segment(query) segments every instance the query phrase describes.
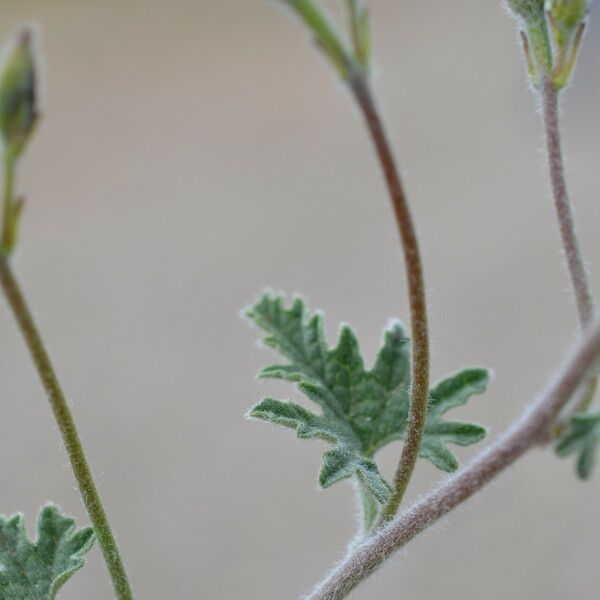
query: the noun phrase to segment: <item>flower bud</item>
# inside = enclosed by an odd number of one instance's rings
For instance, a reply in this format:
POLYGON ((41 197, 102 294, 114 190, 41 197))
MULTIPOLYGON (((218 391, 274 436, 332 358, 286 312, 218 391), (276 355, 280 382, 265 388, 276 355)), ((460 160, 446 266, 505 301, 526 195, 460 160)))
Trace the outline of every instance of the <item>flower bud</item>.
POLYGON ((564 87, 568 82, 576 62, 585 27, 585 21, 590 5, 589 0, 545 0, 545 9, 548 21, 550 25, 555 51, 553 81, 557 88, 564 87))
POLYGON ((589 0, 545 0, 545 10, 554 26, 565 32, 574 31, 581 25, 584 20, 589 8, 589 0))
POLYGON ((6 157, 13 160, 21 154, 35 126, 38 117, 36 79, 36 63, 34 55, 32 35, 31 30, 26 29, 19 34, 14 48, 7 57, 0 75, 0 134, 2 138, 6 157))

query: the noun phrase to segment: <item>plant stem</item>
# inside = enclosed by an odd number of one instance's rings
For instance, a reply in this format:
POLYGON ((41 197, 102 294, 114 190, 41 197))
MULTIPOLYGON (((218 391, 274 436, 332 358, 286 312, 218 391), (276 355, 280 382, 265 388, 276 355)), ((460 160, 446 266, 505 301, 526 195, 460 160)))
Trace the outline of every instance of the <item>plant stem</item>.
MULTIPOLYGON (((576 301, 581 328, 584 332, 591 324, 595 316, 595 306, 585 264, 581 250, 565 176, 560 127, 559 90, 551 80, 546 79, 541 88, 544 125, 546 137, 549 171, 554 202, 564 252, 576 301)), ((597 377, 590 381, 576 410, 586 410, 592 401, 597 385, 597 377)))
POLYGON ((564 165, 561 141, 559 114, 559 91, 551 81, 546 81, 542 91, 543 111, 551 184, 562 243, 576 300, 580 323, 583 331, 593 322, 595 310, 593 299, 585 265, 582 255, 564 173, 564 165))
POLYGON ((421 446, 427 413, 430 364, 428 322, 424 279, 418 240, 409 205, 386 131, 365 75, 359 71, 352 76, 349 82, 352 91, 365 119, 383 171, 391 200, 402 245, 407 275, 411 321, 412 367, 410 410, 407 431, 401 456, 394 478, 394 491, 391 499, 384 509, 381 518, 381 524, 393 517, 398 510, 415 467, 421 446))
POLYGON ((133 597, 124 566, 104 508, 97 489, 78 434, 74 420, 49 357, 23 295, 13 273, 7 257, 3 256, 0 259, 0 283, 27 345, 41 381, 45 390, 61 434, 85 506, 94 529, 113 583, 118 600, 132 600, 133 597))
POLYGON ((2 232, 1 244, 4 250, 9 250, 11 243, 11 228, 14 192, 15 168, 15 162, 11 157, 5 156, 3 161, 4 169, 3 211, 2 232))
POLYGON ((361 543, 350 550, 349 554, 305 600, 341 600, 370 575, 390 556, 434 523, 473 495, 528 451, 544 440, 550 427, 577 390, 597 365, 600 355, 600 322, 593 326, 552 382, 536 403, 496 442, 450 479, 396 518, 385 527, 376 531, 361 543))

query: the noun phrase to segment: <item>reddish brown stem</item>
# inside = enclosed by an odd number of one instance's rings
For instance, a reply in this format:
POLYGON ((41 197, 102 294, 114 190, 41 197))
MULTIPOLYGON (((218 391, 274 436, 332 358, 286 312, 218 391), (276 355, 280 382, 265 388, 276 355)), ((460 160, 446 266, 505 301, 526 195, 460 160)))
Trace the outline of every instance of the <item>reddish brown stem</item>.
POLYGON ((394 479, 394 491, 391 499, 383 511, 381 522, 387 521, 396 514, 414 470, 421 446, 427 413, 430 361, 427 309, 423 271, 418 240, 409 205, 395 159, 379 112, 369 86, 368 80, 361 72, 350 78, 350 87, 365 119, 383 171, 388 189, 403 250, 408 284, 411 323, 412 363, 411 395, 409 419, 401 457, 394 479))

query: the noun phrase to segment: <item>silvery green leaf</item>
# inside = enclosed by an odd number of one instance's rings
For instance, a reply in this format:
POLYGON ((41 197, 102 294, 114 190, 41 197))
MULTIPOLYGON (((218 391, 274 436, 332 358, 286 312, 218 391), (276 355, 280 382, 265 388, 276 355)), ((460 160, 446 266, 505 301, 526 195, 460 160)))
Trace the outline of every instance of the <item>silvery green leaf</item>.
POLYGON ((30 541, 25 530, 23 516, 19 514, 9 518, 0 516, 0 597, 4 600, 54 600, 58 591, 76 571, 82 568, 85 562, 82 556, 92 547, 94 540, 94 534, 91 528, 76 530, 74 521, 60 514, 59 510, 53 506, 46 506, 40 512, 37 525, 37 538, 35 542, 30 541))
MULTIPOLYGON (((380 474, 373 460, 377 451, 388 444, 405 436, 409 411, 410 368, 409 343, 401 323, 393 322, 385 332, 382 347, 371 370, 365 368, 356 337, 350 326, 342 326, 336 347, 328 348, 324 336, 322 316, 318 313, 310 314, 301 299, 296 299, 290 308, 286 308, 283 297, 267 293, 246 313, 267 335, 263 343, 281 353, 289 363, 264 367, 258 377, 281 379, 295 383, 299 389, 321 409, 319 415, 297 404, 267 398, 258 403, 250 412, 249 416, 293 428, 300 438, 317 438, 333 444, 335 448, 326 453, 319 480, 323 488, 348 477, 356 477, 362 489, 367 490, 373 500, 382 505, 390 496, 390 487, 380 474)), ((453 471, 459 463, 446 444, 470 445, 479 441, 485 436, 485 429, 478 425, 444 420, 443 416, 451 409, 464 404, 472 395, 484 392, 489 381, 489 373, 484 369, 467 369, 442 381, 432 390, 421 455, 442 470, 453 471)))

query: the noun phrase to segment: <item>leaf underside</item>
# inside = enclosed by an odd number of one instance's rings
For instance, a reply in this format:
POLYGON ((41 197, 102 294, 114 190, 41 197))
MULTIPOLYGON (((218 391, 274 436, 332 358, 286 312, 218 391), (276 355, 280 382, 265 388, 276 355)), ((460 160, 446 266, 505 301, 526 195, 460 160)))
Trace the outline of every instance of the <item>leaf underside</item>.
POLYGON ((578 475, 581 479, 586 480, 590 478, 596 461, 596 451, 600 441, 600 412, 596 413, 591 413, 579 412, 571 416, 568 428, 559 440, 556 446, 556 451, 559 456, 566 457, 575 454, 577 455, 576 469, 578 475))
MULTIPOLYGON (((384 333, 383 345, 371 370, 365 369, 355 334, 349 326, 342 326, 337 345, 330 350, 326 344, 321 313, 309 313, 302 299, 295 299, 290 308, 286 308, 283 297, 267 293, 246 314, 267 335, 263 343, 281 353, 289 362, 285 364, 268 366, 259 373, 259 377, 287 380, 296 384, 299 390, 320 407, 322 413, 316 414, 295 403, 266 398, 250 410, 249 416, 294 428, 299 438, 316 438, 332 443, 334 448, 325 453, 319 479, 323 488, 354 475, 376 502, 383 505, 389 498, 391 489, 372 460, 376 452, 391 442, 404 439, 409 411, 410 368, 409 341, 400 322, 394 321, 384 333)), ((431 390, 429 411, 420 455, 444 471, 451 472, 457 468, 459 462, 446 445, 452 443, 464 446, 478 442, 485 437, 485 428, 475 424, 443 420, 445 413, 452 408, 465 404, 472 395, 484 392, 490 377, 486 369, 467 369, 444 380, 431 390)))
POLYGON ((39 513, 37 525, 38 537, 35 543, 30 541, 25 530, 23 516, 19 514, 9 518, 0 515, 0 598, 4 600, 54 600, 58 591, 75 572, 83 567, 84 563, 83 555, 90 549, 94 541, 94 534, 91 528, 76 530, 74 521, 61 515, 55 506, 46 506, 39 513))

